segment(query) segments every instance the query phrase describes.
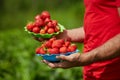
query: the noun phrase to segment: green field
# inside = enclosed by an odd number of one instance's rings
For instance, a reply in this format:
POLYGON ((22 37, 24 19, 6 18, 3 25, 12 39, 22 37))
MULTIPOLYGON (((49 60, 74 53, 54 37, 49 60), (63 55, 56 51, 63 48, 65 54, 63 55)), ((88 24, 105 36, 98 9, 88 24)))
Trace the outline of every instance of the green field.
MULTIPOLYGON (((31 35, 27 34, 24 30, 24 27, 28 21, 32 21, 34 20, 34 16, 44 10, 48 10, 51 14, 52 19, 54 19, 58 20, 58 22, 65 26, 66 29, 70 29, 79 27, 83 25, 84 7, 83 2, 80 0, 76 0, 76 2, 73 0, 69 0, 72 2, 67 3, 66 1, 62 1, 65 3, 60 6, 59 5, 57 1, 53 3, 52 3, 48 0, 41 0, 41 2, 37 0, 35 1, 38 1, 32 4, 33 3, 28 0, 24 1, 24 0, 19 1, 13 0, 10 1, 12 2, 5 0, 1 0, 0 3, 0 4, 5 3, 2 5, 0 5, 0 9, 2 10, 0 14, 0 80, 82 80, 82 68, 80 67, 78 67, 70 69, 52 69, 40 61, 41 59, 41 57, 35 56, 35 48, 39 46, 41 43, 34 40, 31 35), (45 5, 47 5, 45 8, 43 3, 45 3, 45 1, 48 1, 45 5), (38 6, 38 2, 40 3, 38 6), (74 6, 73 4, 74 2, 74 6), (13 5, 14 3, 14 7, 13 5)), ((83 45, 79 43, 77 43, 78 46, 80 50, 81 53, 82 51, 83 45)))

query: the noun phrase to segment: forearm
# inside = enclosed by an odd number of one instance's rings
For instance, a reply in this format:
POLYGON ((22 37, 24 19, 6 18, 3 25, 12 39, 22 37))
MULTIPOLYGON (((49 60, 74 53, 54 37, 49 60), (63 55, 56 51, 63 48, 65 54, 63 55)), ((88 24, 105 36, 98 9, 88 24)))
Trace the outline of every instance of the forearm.
POLYGON ((83 41, 85 37, 85 35, 83 27, 78 28, 69 30, 67 30, 67 33, 68 37, 72 38, 71 39, 71 41, 76 42, 83 42, 83 41))
POLYGON ((81 62, 85 62, 87 66, 87 64, 89 64, 100 61, 108 60, 116 57, 120 57, 120 34, 117 35, 111 39, 106 42, 106 43, 95 49, 91 51, 81 55, 80 63, 81 62))

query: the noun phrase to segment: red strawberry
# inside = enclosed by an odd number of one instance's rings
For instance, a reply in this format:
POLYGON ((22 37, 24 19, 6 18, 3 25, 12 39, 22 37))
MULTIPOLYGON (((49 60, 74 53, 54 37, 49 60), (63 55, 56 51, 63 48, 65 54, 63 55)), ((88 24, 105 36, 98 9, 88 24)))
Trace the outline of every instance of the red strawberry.
POLYGON ((67 47, 70 45, 70 41, 67 41, 63 44, 67 47))
POLYGON ((45 42, 45 47, 47 48, 51 48, 52 46, 52 42, 48 41, 45 42))
POLYGON ((47 33, 48 30, 48 28, 47 24, 44 28, 44 29, 47 33))
POLYGON ((43 49, 45 48, 40 48, 39 50, 40 54, 45 54, 47 52, 43 49))
POLYGON ((67 51, 67 47, 61 47, 60 49, 60 53, 66 53, 67 51))
POLYGON ((67 52, 72 52, 69 46, 67 49, 67 52))
POLYGON ((60 40, 56 40, 63 45, 65 41, 62 39, 58 39, 60 40))
POLYGON ((35 33, 39 33, 40 32, 40 28, 36 27, 34 27, 32 31, 35 33))
POLYGON ((50 18, 46 18, 44 21, 45 24, 49 23, 51 21, 50 18))
POLYGON ((56 20, 52 20, 52 24, 54 25, 55 28, 58 24, 58 22, 56 20))
POLYGON ((47 26, 50 28, 53 28, 54 26, 52 22, 48 22, 47 26))
POLYGON ((51 54, 59 54, 59 49, 57 48, 50 48, 52 49, 48 49, 48 52, 51 54))
POLYGON ((69 46, 67 51, 70 52, 72 52, 76 50, 77 48, 77 46, 75 45, 71 45, 69 46))
POLYGON ((43 19, 50 18, 50 13, 47 11, 43 11, 41 14, 41 18, 43 19))
POLYGON ((35 54, 39 54, 40 52, 40 47, 36 48, 35 52, 37 53, 35 54))
POLYGON ((40 34, 45 34, 47 32, 43 29, 41 29, 40 32, 40 34))
POLYGON ((52 42, 56 40, 56 39, 57 38, 53 37, 48 40, 51 42, 52 42))
POLYGON ((55 32, 61 31, 60 30, 59 26, 56 26, 55 28, 55 32))
POLYGON ((47 33, 50 34, 54 33, 54 29, 52 28, 48 28, 48 29, 47 33))
POLYGON ((44 23, 42 19, 39 19, 35 21, 35 25, 40 27, 45 25, 44 24, 44 23))
POLYGON ((41 19, 41 18, 40 14, 39 14, 35 16, 35 20, 37 20, 41 19))
POLYGON ((62 45, 60 41, 59 40, 55 40, 54 42, 53 40, 52 47, 53 48, 58 48, 62 47, 62 45))
POLYGON ((27 27, 27 30, 32 31, 32 30, 34 27, 33 23, 28 23, 26 27, 27 27))

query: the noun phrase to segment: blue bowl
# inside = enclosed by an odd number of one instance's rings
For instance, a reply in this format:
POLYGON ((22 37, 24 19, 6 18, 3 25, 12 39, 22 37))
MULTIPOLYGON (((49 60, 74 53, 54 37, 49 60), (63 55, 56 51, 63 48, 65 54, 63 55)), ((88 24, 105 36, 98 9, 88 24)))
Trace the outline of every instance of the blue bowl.
POLYGON ((50 62, 60 62, 60 60, 55 57, 61 55, 66 55, 67 56, 71 54, 79 52, 78 48, 76 51, 72 52, 68 52, 65 54, 43 54, 45 55, 41 54, 37 54, 35 55, 40 56, 44 59, 50 62))

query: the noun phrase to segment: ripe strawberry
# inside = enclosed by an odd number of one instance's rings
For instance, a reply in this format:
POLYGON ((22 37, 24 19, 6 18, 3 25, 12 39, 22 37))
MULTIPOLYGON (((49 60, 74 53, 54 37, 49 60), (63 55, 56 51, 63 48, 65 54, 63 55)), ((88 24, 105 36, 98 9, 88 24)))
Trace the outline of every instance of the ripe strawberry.
POLYGON ((37 20, 41 19, 41 18, 40 14, 39 14, 35 16, 35 20, 37 20))
POLYGON ((57 39, 58 43, 62 44, 62 45, 66 42, 62 39, 58 39, 58 41, 57 39))
POLYGON ((53 40, 52 47, 53 48, 58 48, 62 47, 62 45, 60 41, 59 40, 55 40, 54 42, 53 40))
POLYGON ((41 18, 43 19, 50 18, 50 13, 47 11, 43 11, 41 14, 41 18))
POLYGON ((38 27, 34 27, 32 31, 35 33, 39 33, 40 32, 40 28, 38 27))
POLYGON ((45 24, 49 23, 51 21, 50 18, 46 18, 44 21, 45 24))
POLYGON ((59 26, 56 26, 55 28, 55 32, 61 31, 60 30, 59 26))
POLYGON ((43 29, 41 29, 40 32, 40 34, 45 34, 47 32, 43 29))
POLYGON ((34 27, 33 23, 28 23, 26 27, 27 27, 27 30, 32 31, 33 27, 34 27))
POLYGON ((43 49, 45 48, 40 48, 39 50, 40 54, 45 54, 47 52, 43 49))
POLYGON ((58 22, 56 20, 52 20, 52 24, 54 25, 55 28, 58 24, 58 22))
POLYGON ((48 41, 45 42, 45 47, 47 48, 51 48, 52 46, 52 42, 48 41))
POLYGON ((35 52, 37 53, 35 54, 39 54, 40 52, 40 47, 36 48, 35 52))
POLYGON ((59 51, 61 52, 59 53, 66 53, 67 51, 67 47, 61 47, 59 51))
POLYGON ((72 52, 69 46, 67 49, 67 52, 72 52))
POLYGON ((77 46, 75 45, 72 45, 68 46, 68 51, 67 49, 68 52, 72 52, 76 50, 77 48, 77 46))
POLYGON ((70 41, 67 41, 63 44, 67 47, 70 45, 70 41))
POLYGON ((47 33, 48 30, 48 28, 47 24, 44 28, 44 29, 47 33))
POLYGON ((48 48, 48 53, 53 54, 59 54, 59 49, 57 48, 50 48, 49 50, 48 48))
POLYGON ((55 26, 51 23, 53 22, 48 22, 47 26, 50 28, 53 28, 55 26))
POLYGON ((53 37, 48 40, 51 42, 52 42, 56 40, 56 39, 57 38, 53 37))
POLYGON ((52 28, 48 28, 48 29, 47 33, 50 34, 54 33, 54 29, 52 28))
POLYGON ((44 23, 42 19, 39 19, 35 21, 35 25, 40 27, 45 25, 44 24, 44 23))

